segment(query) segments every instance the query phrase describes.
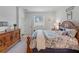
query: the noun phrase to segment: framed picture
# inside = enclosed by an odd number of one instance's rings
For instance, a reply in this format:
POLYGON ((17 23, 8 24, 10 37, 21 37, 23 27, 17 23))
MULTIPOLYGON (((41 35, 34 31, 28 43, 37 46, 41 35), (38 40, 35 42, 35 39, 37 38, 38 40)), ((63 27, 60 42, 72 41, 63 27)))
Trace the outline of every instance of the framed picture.
POLYGON ((38 23, 43 21, 43 17, 41 16, 35 16, 35 22, 38 23))
POLYGON ((71 20, 72 18, 72 11, 68 11, 70 12, 67 12, 67 20, 71 20))
POLYGON ((75 7, 76 6, 72 6, 68 8, 67 7, 66 12, 73 10, 75 7))
POLYGON ((4 26, 8 26, 8 22, 2 21, 0 21, 0 27, 4 26))

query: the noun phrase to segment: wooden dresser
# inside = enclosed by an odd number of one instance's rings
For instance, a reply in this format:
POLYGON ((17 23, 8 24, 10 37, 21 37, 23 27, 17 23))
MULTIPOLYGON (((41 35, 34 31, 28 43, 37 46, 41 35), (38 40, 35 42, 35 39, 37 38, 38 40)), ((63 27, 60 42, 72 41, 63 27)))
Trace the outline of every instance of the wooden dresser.
POLYGON ((20 29, 16 29, 18 30, 15 30, 3 33, 0 33, 0 52, 6 52, 18 42, 20 41, 20 29))

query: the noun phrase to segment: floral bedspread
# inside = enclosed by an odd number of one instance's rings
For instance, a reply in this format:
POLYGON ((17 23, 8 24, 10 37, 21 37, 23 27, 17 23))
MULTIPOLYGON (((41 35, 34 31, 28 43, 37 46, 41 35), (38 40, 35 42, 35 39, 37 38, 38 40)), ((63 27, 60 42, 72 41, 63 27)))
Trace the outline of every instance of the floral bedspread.
MULTIPOLYGON (((59 37, 54 37, 54 38, 50 39, 49 38, 45 36, 45 33, 42 33, 44 37, 43 40, 45 40, 44 44, 45 43, 45 45, 42 46, 45 46, 45 48, 68 48, 68 49, 76 49, 76 50, 79 50, 78 42, 76 38, 72 38, 68 36, 65 36, 65 35, 60 35, 59 37), (44 38, 45 38, 45 39, 44 38)), ((36 39, 31 40, 31 44, 30 45, 31 48, 37 48, 38 50, 37 45, 38 43, 37 43, 37 38, 36 39)), ((43 43, 40 39, 38 40, 43 43)), ((42 40, 42 37, 41 37, 42 40)), ((38 37, 38 35, 37 36, 38 37)), ((41 43, 40 44, 41 45, 41 43)), ((41 34, 40 34, 41 35, 41 34)))

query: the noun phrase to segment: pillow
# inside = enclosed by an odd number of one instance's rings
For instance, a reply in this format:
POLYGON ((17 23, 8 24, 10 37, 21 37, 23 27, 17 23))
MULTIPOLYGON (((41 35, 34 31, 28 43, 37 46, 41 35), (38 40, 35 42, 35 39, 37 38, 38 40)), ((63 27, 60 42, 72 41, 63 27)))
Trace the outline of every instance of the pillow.
POLYGON ((64 31, 65 31, 65 28, 64 27, 60 27, 59 30, 64 31))
POLYGON ((64 35, 68 35, 68 32, 65 31, 61 34, 64 35))
POLYGON ((62 35, 66 32, 64 31, 58 31, 57 33, 58 35, 62 35))
POLYGON ((72 37, 76 37, 75 36, 77 32, 75 29, 66 29, 66 30, 68 34, 68 36, 72 37))
POLYGON ((37 34, 36 30, 35 33, 34 31, 32 35, 33 39, 36 39, 37 35, 37 34))

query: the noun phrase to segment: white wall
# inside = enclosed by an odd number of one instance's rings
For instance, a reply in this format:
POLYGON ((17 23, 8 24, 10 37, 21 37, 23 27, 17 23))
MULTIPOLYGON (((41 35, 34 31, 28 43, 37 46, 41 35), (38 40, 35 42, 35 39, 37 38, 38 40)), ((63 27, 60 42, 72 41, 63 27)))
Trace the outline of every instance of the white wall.
POLYGON ((67 20, 67 16, 65 10, 67 10, 65 9, 69 7, 62 7, 56 12, 56 20, 60 20, 61 22, 65 20, 67 20))
POLYGON ((9 25, 13 26, 11 25, 16 24, 16 7, 14 6, 0 6, 0 21, 8 21, 9 25))
POLYGON ((0 21, 6 21, 10 24, 9 25, 13 26, 13 24, 17 24, 17 18, 19 21, 19 26, 21 30, 21 34, 26 34, 25 29, 26 31, 25 26, 26 26, 25 23, 26 23, 24 17, 24 10, 23 9, 18 7, 19 8, 18 11, 15 10, 17 10, 16 7, 17 6, 0 6, 0 21), (17 17, 17 13, 18 12, 19 12, 18 15, 18 19, 17 17))
POLYGON ((73 21, 78 27, 79 25, 79 6, 78 6, 74 8, 73 13, 73 21))
POLYGON ((19 8, 18 10, 19 12, 18 16, 19 14, 19 19, 18 17, 19 21, 19 27, 21 30, 21 34, 26 34, 26 30, 25 32, 26 28, 25 30, 26 24, 24 16, 24 9, 23 8, 19 8))
POLYGON ((43 16, 45 21, 44 28, 49 29, 51 29, 55 20, 55 15, 56 17, 55 12, 26 12, 25 14, 26 22, 27 22, 26 26, 26 30, 27 34, 31 34, 32 32, 30 31, 33 31, 34 27, 33 29, 34 24, 33 20, 33 16, 43 16))
MULTIPOLYGON (((68 7, 63 7, 57 11, 56 15, 56 19, 61 21, 61 22, 65 20, 67 20, 67 15, 65 11, 67 8, 70 8, 68 7)), ((75 23, 75 24, 79 26, 79 7, 77 5, 72 11, 72 20, 69 21, 71 21, 75 23)))

